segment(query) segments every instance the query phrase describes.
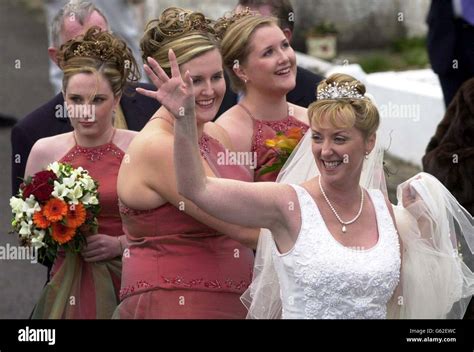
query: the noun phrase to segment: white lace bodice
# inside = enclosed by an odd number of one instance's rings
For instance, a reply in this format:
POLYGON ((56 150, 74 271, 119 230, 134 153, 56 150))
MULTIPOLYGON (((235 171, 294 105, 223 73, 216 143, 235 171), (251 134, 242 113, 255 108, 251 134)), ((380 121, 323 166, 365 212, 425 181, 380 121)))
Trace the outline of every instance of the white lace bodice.
POLYGON ((344 246, 334 239, 323 220, 316 203, 305 189, 299 186, 292 185, 296 192, 300 204, 302 224, 295 246, 287 253, 281 255, 273 244, 273 258, 281 288, 282 308, 282 318, 293 319, 386 319, 386 307, 399 281, 400 265, 400 247, 397 233, 383 196, 379 190, 368 190, 374 206, 377 220, 379 236, 377 244, 368 250, 352 249, 344 246))

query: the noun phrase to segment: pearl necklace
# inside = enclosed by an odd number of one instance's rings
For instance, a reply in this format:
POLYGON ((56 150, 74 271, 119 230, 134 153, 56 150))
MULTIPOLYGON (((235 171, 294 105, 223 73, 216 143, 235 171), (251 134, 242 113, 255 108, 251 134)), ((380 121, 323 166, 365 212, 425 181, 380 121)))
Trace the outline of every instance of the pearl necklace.
POLYGON ((360 216, 362 212, 364 199, 364 192, 361 186, 361 197, 360 208, 356 216, 351 220, 346 222, 342 221, 342 220, 329 200, 321 184, 321 175, 319 178, 319 186, 322 194, 325 200, 339 222, 343 225, 342 228, 342 232, 345 234, 347 231, 346 225, 349 225, 355 222, 360 216))

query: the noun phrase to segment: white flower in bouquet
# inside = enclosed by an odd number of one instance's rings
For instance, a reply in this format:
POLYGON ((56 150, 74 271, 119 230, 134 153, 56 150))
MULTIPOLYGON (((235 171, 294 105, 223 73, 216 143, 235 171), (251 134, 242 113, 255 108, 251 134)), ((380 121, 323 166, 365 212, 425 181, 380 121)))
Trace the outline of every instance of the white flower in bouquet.
POLYGON ((31 245, 39 249, 45 246, 45 244, 43 241, 45 235, 45 231, 44 230, 40 230, 34 229, 33 232, 34 234, 31 239, 31 245))
POLYGON ((98 204, 98 200, 96 196, 95 196, 90 193, 88 193, 82 197, 81 202, 85 204, 86 205, 96 205, 98 204))
POLYGON ((20 220, 23 216, 23 211, 24 203, 25 203, 23 199, 15 197, 11 197, 10 200, 10 207, 12 208, 12 212, 13 212, 15 216, 15 220, 20 220))
POLYGON ((39 249, 39 260, 43 261, 46 257, 52 262, 55 258, 60 247, 78 254, 86 243, 86 235, 97 232, 98 223, 97 218, 100 211, 98 189, 98 185, 82 167, 75 168, 68 164, 55 162, 48 165, 47 170, 38 172, 25 180, 18 192, 17 196, 10 198, 10 205, 13 216, 11 222, 14 233, 18 234, 22 245, 28 246, 39 249))
POLYGON ((75 189, 70 190, 69 194, 68 195, 69 203, 71 203, 75 205, 79 203, 79 201, 83 195, 82 185, 80 184, 76 184, 74 188, 75 189))
POLYGON ((48 166, 47 170, 49 170, 53 171, 56 175, 56 176, 60 176, 60 171, 59 173, 60 167, 60 163, 59 163, 55 161, 48 166))
POLYGON ((58 198, 62 200, 69 194, 69 190, 64 184, 57 182, 59 181, 54 181, 54 191, 52 192, 52 196, 58 198))
POLYGON ((27 214, 27 215, 30 219, 34 213, 41 210, 39 203, 38 203, 33 195, 30 195, 29 198, 25 199, 24 203, 23 204, 23 212, 27 214))

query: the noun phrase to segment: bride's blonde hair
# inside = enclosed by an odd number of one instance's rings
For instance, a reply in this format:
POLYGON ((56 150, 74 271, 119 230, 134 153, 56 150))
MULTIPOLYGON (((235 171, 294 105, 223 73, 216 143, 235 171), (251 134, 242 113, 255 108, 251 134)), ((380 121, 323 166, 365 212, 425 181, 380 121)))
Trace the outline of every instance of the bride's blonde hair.
POLYGON ((380 121, 379 113, 375 105, 368 97, 364 96, 366 91, 365 85, 350 75, 344 74, 334 74, 324 80, 317 86, 317 95, 325 97, 319 98, 308 107, 308 116, 311 124, 320 127, 324 123, 328 123, 336 128, 348 128, 355 127, 362 132, 365 138, 369 137, 377 131, 380 121), (352 92, 347 98, 342 93, 340 97, 336 92, 333 98, 325 96, 321 93, 335 86, 342 87, 350 87, 352 92))

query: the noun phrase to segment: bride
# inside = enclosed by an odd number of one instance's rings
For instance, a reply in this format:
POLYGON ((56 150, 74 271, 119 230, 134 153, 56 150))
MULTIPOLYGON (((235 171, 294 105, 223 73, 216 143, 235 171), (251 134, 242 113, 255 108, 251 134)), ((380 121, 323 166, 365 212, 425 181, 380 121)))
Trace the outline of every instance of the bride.
MULTIPOLYGON (((365 87, 350 76, 336 75, 330 77, 318 88, 318 101, 311 105, 308 112, 311 125, 312 153, 320 174, 298 185, 278 183, 247 183, 206 177, 198 157, 192 81, 187 73, 182 79, 175 59, 171 79, 158 66, 160 101, 175 115, 175 163, 179 192, 211 214, 225 221, 243 226, 268 228, 273 236, 261 235, 253 282, 245 298, 250 298, 249 318, 384 318, 391 317, 414 318, 446 318, 461 317, 474 290, 474 276, 457 254, 456 233, 464 233, 472 251, 474 247, 472 218, 432 176, 422 173, 401 185, 398 194, 400 205, 393 208, 380 189, 367 189, 360 184, 364 160, 374 150, 379 119, 377 108, 365 95, 365 87)), ((379 168, 374 167, 369 180, 381 179, 379 168)))

